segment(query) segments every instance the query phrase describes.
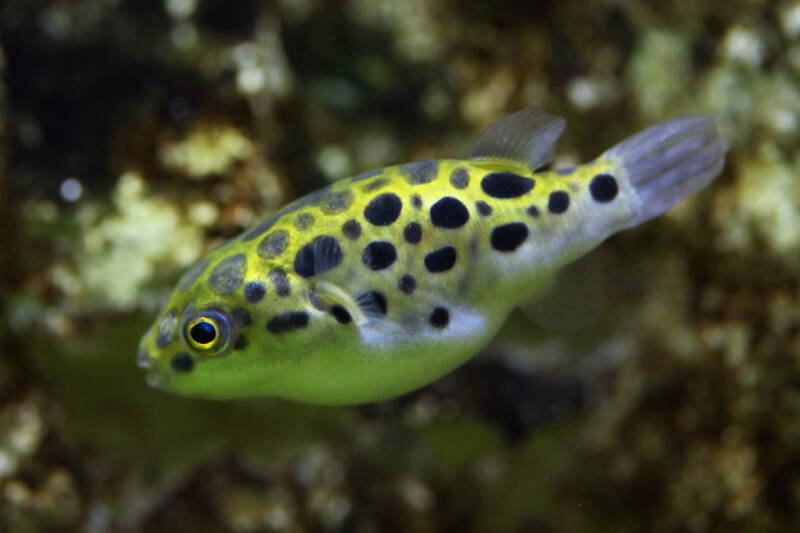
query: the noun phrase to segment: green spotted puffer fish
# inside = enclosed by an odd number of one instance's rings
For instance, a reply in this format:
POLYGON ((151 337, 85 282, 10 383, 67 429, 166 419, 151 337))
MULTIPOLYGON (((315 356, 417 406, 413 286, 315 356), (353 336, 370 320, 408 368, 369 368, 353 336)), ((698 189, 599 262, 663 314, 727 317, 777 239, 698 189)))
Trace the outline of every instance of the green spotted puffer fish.
POLYGON ((221 398, 271 396, 318 404, 350 404, 385 400, 427 384, 468 360, 490 341, 515 305, 537 298, 562 267, 588 252, 614 233, 644 223, 710 183, 721 172, 727 147, 712 117, 688 116, 669 120, 628 138, 586 165, 536 172, 552 160, 555 144, 567 121, 530 107, 497 121, 480 136, 471 159, 425 161, 384 168, 342 180, 292 203, 205 257, 183 276, 157 320, 141 342, 137 362, 147 370, 149 384, 185 395, 221 398))

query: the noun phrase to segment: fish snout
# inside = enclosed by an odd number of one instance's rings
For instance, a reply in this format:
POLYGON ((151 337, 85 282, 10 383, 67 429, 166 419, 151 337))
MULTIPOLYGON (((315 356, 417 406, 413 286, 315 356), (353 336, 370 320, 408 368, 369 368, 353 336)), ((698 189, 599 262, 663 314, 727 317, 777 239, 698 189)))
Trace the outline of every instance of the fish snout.
POLYGON ((137 353, 136 363, 139 368, 146 369, 150 368, 151 364, 151 358, 149 353, 144 347, 140 347, 137 353))

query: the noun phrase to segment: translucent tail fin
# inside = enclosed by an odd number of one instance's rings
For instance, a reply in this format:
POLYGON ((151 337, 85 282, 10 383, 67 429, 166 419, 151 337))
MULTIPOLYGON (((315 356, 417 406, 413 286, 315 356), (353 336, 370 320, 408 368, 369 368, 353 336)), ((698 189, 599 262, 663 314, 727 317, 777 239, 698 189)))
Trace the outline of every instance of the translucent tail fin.
POLYGON ((632 204, 635 214, 628 226, 633 227, 661 214, 686 197, 706 187, 723 169, 727 143, 721 134, 713 117, 697 115, 676 118, 654 126, 625 140, 606 152, 602 157, 613 160, 622 167, 635 195, 632 204))

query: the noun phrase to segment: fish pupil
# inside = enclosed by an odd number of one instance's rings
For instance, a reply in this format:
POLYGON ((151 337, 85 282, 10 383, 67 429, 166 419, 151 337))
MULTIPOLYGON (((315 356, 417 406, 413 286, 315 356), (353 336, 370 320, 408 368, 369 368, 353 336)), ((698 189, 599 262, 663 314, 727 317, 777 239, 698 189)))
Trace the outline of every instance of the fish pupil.
POLYGON ((190 331, 190 334, 193 340, 199 344, 207 344, 212 342, 216 337, 216 328, 211 324, 204 321, 193 326, 190 331))

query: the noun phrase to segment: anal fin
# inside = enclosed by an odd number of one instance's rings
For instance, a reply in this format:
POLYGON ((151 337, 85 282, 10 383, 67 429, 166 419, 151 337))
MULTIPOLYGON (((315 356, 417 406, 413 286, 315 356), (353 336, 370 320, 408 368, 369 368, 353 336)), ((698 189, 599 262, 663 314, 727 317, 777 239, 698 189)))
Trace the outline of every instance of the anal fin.
POLYGON ((567 265, 555 274, 549 284, 531 302, 522 304, 520 308, 524 315, 546 331, 563 333, 579 331, 588 328, 598 321, 609 302, 609 283, 612 277, 612 257, 602 250, 595 250, 587 255, 567 265))

